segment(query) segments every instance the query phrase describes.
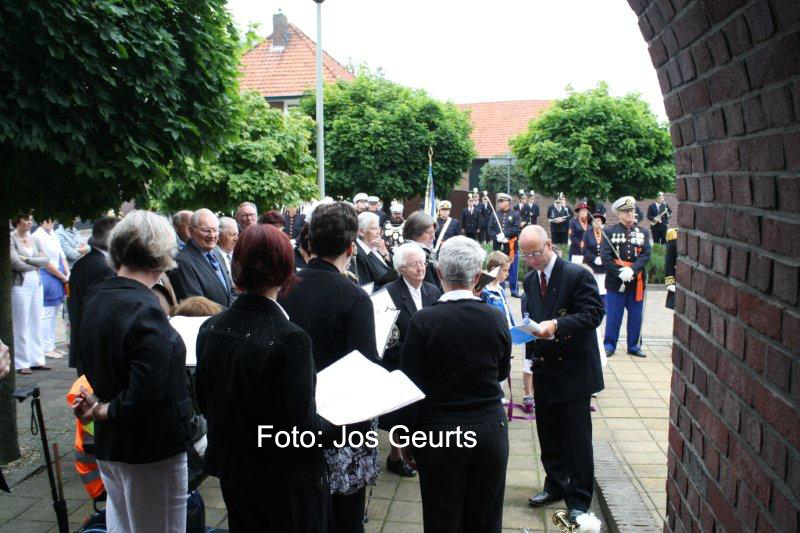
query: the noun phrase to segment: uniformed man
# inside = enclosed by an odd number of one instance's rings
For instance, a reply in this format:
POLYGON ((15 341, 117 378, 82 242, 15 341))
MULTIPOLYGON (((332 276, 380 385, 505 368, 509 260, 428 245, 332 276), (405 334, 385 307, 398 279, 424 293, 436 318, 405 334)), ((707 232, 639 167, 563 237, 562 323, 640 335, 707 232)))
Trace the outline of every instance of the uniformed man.
POLYGON ((605 354, 610 357, 616 349, 624 311, 627 310, 627 352, 633 356, 646 357, 640 346, 646 278, 646 267, 651 255, 650 231, 635 224, 635 198, 626 195, 613 203, 612 210, 618 214, 619 222, 605 230, 606 244, 602 249, 603 264, 607 269, 606 281, 607 319, 604 341, 605 354))
POLYGON ((508 277, 512 296, 519 297, 517 285, 518 261, 516 250, 517 238, 520 232, 520 217, 518 212, 511 209, 511 196, 504 193, 497 193, 498 204, 496 218, 494 213, 490 213, 490 218, 487 230, 488 236, 493 242, 493 249, 503 251, 511 260, 511 265, 508 277), (501 227, 497 226, 500 221, 501 227))
POLYGON ((467 200, 468 206, 462 210, 461 217, 461 226, 465 236, 477 241, 478 239, 481 223, 481 213, 476 206, 476 197, 469 193, 467 200))
POLYGON ((547 217, 550 224, 551 234, 551 239, 554 244, 566 244, 568 236, 568 228, 569 222, 572 217, 572 212, 565 204, 565 198, 563 193, 559 193, 554 202, 548 209, 547 217))
POLYGON ((376 196, 369 196, 367 200, 367 207, 368 211, 376 214, 379 218, 379 227, 383 227, 387 217, 382 208, 381 200, 376 196))
POLYGON ((452 205, 450 201, 443 200, 438 203, 438 217, 436 221, 436 230, 434 240, 434 251, 437 252, 443 242, 450 238, 461 234, 461 227, 458 221, 450 217, 452 205))
POLYGON ((675 304, 675 287, 676 281, 675 276, 676 272, 677 252, 677 229, 671 228, 666 231, 666 248, 664 268, 665 274, 665 283, 667 290, 667 294, 665 303, 665 307, 674 310, 675 304))
POLYGON ((530 189, 527 200, 528 213, 527 224, 538 224, 538 218, 540 214, 540 209, 537 203, 535 203, 535 191, 530 189))
POLYGON ((666 237, 669 219, 672 214, 672 209, 664 202, 664 193, 659 191, 656 201, 648 206, 647 219, 649 220, 652 232, 653 242, 662 244, 666 243, 666 237))
POLYGON ((635 204, 635 223, 638 224, 642 223, 645 217, 642 211, 637 204, 636 206, 635 204))
POLYGON ((383 225, 383 237, 386 242, 387 246, 391 249, 398 246, 404 242, 402 236, 404 220, 403 214, 404 208, 403 204, 398 202, 393 202, 390 206, 391 217, 383 225))
POLYGON ((518 202, 514 205, 513 209, 520 213, 520 228, 522 228, 529 223, 529 211, 527 201, 527 196, 524 190, 520 188, 518 196, 518 202))
POLYGON ((358 214, 367 210, 367 205, 368 195, 362 192, 356 194, 353 199, 353 204, 358 214))
POLYGON ((479 242, 484 243, 489 242, 488 231, 488 225, 492 216, 492 209, 487 190, 483 192, 480 202, 475 205, 479 209, 481 216, 481 224, 479 232, 479 242))
POLYGON ((298 211, 298 206, 295 204, 289 206, 284 214, 284 225, 283 230, 291 239, 296 240, 306 220, 306 216, 298 211))

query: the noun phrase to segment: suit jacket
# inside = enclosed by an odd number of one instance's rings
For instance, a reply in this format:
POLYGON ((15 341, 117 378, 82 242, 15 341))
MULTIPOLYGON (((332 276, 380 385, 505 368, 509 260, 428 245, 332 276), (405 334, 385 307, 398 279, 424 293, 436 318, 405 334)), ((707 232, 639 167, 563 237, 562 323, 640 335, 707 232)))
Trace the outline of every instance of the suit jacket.
POLYGON ((303 226, 305 223, 305 215, 299 212, 298 211, 294 217, 290 217, 288 213, 284 213, 284 226, 283 231, 292 239, 297 239, 303 226))
POLYGON ((366 292, 341 274, 335 266, 323 259, 313 258, 308 263, 307 267, 296 273, 298 280, 294 288, 279 298, 279 302, 286 311, 292 322, 306 331, 311 338, 316 369, 320 371, 354 350, 358 350, 366 357, 374 362, 378 362, 373 308, 372 302, 366 292))
MULTIPOLYGON (((451 217, 450 222, 444 235, 442 238, 440 246, 448 239, 461 234, 461 227, 459 221, 451 217)), ((439 237, 444 227, 448 223, 444 220, 437 217, 436 222, 436 228, 434 242, 434 246, 439 241, 439 237)))
POLYGON ((385 276, 394 270, 390 264, 382 261, 382 258, 377 257, 378 252, 373 252, 368 254, 364 253, 364 249, 359 244, 355 260, 358 277, 359 284, 363 285, 371 282, 375 284, 374 289, 382 287, 386 282, 381 283, 385 276))
POLYGON ((526 204, 526 217, 527 217, 524 221, 528 224, 537 224, 540 213, 540 209, 538 204, 534 203, 535 204, 526 204))
POLYGON ((311 431, 318 437, 331 426, 317 415, 315 401, 316 372, 312 355, 311 340, 306 332, 288 320, 276 302, 260 296, 243 293, 229 309, 209 319, 201 326, 197 341, 196 391, 198 404, 209 423, 208 446, 205 455, 205 469, 210 474, 230 482, 275 484, 279 482, 298 481, 319 475, 327 470, 322 449, 297 447, 278 448, 273 439, 265 440, 261 449, 253 444, 254 431, 257 425, 273 425, 273 432, 285 430, 311 431))
POLYGON ((481 211, 478 206, 474 206, 471 214, 469 211, 469 207, 465 207, 462 211, 461 216, 461 226, 466 234, 477 233, 481 227, 481 217, 482 219, 481 211))
POLYGON ((589 396, 603 389, 603 378, 596 329, 602 322, 605 312, 593 275, 580 265, 565 261, 559 257, 555 261, 543 303, 539 291, 539 271, 533 270, 524 278, 523 285, 526 296, 526 309, 531 319, 537 322, 553 319, 557 320, 557 329, 554 340, 537 340, 526 344, 526 356, 533 361, 536 377, 535 397, 543 399, 543 403, 561 403, 589 396))
POLYGON ((498 234, 502 231, 506 238, 511 239, 517 237, 520 232, 520 217, 519 212, 510 209, 507 211, 497 211, 497 220, 494 214, 489 210, 490 221, 487 228, 488 236, 490 239, 494 240, 498 234), (498 228, 498 219, 502 225, 502 228, 498 228))
MULTIPOLYGON (((396 307, 400 312, 396 322, 399 332, 399 338, 396 344, 385 351, 381 364, 390 371, 399 368, 406 333, 412 317, 417 311, 414 301, 404 279, 399 278, 386 285, 386 289, 389 293, 396 307)), ((440 289, 432 284, 424 281, 420 287, 423 308, 428 307, 438 300, 442 293, 440 289)))
POLYGON ((67 301, 68 312, 70 321, 70 336, 69 367, 77 369, 79 375, 84 374, 84 367, 80 354, 79 334, 81 323, 83 306, 95 284, 106 278, 116 276, 116 273, 105 256, 100 250, 94 248, 75 263, 70 275, 70 296, 67 301))
POLYGON ((227 270, 225 261, 218 249, 212 250, 225 276, 228 287, 224 287, 205 255, 194 241, 190 240, 186 247, 177 254, 177 267, 168 273, 177 297, 179 301, 191 296, 203 296, 225 307, 229 307, 235 299, 236 295, 230 275, 227 270))
POLYGON ((573 214, 571 210, 568 206, 563 206, 559 209, 553 204, 548 207, 547 217, 549 221, 556 218, 567 217, 563 222, 558 223, 550 222, 551 232, 567 232, 569 222, 572 218, 573 214))
POLYGON ((476 207, 480 209, 481 215, 481 229, 486 229, 487 228, 491 218, 493 218, 492 209, 489 204, 485 204, 481 201, 476 207))
POLYGON ((593 228, 589 228, 584 232, 583 239, 584 244, 582 250, 584 258, 584 264, 589 265, 595 274, 603 274, 607 272, 607 267, 603 264, 599 265, 595 264, 595 259, 600 257, 602 263, 602 248, 604 244, 604 240, 601 233, 600 242, 596 239, 593 228))
POLYGON ((656 217, 660 214, 662 214, 660 221, 660 224, 667 226, 670 217, 672 213, 671 209, 669 207, 666 203, 662 203, 660 210, 654 201, 648 208, 647 215, 647 219, 652 223, 656 217))
POLYGON ((95 454, 98 459, 138 464, 159 461, 186 450, 190 439, 189 422, 193 409, 187 394, 184 344, 176 331, 171 326, 154 293, 146 286, 129 278, 114 276, 100 281, 84 306, 79 341, 86 376, 101 401, 110 402, 107 421, 95 422, 95 454))

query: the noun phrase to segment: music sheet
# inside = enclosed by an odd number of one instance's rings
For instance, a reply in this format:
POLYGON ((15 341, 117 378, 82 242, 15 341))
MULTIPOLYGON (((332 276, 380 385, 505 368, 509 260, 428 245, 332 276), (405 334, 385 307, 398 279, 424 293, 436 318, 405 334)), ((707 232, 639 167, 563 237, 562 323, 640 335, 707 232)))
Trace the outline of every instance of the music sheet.
POLYGON ((386 289, 382 289, 370 295, 373 305, 375 324, 376 344, 379 358, 382 358, 393 327, 399 314, 399 310, 396 308, 391 296, 386 289))
POLYGON ((369 361, 359 351, 354 351, 318 373, 315 399, 318 414, 335 425, 351 424, 368 420, 404 407, 424 398, 424 393, 404 374, 398 370, 391 372, 369 361))
POLYGON ((186 367, 195 367, 197 363, 196 348, 198 332, 201 326, 209 317, 193 317, 175 316, 170 319, 170 324, 180 335, 186 347, 186 367))

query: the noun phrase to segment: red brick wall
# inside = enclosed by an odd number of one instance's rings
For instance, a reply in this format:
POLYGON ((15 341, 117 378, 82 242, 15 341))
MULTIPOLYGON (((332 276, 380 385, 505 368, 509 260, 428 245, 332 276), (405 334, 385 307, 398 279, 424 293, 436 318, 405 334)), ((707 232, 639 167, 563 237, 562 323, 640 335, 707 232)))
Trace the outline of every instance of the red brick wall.
POLYGON ((661 86, 676 152, 679 240, 678 287, 674 325, 673 371, 670 410, 666 531, 797 531, 800 499, 800 315, 797 308, 800 259, 800 0, 628 0, 636 14, 661 86))

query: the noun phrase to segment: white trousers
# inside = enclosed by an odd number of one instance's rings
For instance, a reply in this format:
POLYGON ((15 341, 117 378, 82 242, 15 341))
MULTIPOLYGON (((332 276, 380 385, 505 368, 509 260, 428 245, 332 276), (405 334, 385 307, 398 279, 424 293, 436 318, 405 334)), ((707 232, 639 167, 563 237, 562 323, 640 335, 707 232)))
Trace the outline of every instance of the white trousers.
POLYGON ((44 353, 52 352, 55 348, 55 343, 57 319, 61 309, 62 303, 57 306, 43 306, 42 317, 42 331, 41 335, 42 341, 42 349, 44 353))
POLYGON ((186 525, 188 482, 187 455, 183 452, 155 463, 133 464, 113 461, 97 460, 99 471, 107 493, 106 514, 107 529, 109 533, 185 533, 186 525))
POLYGON ((12 312, 14 343, 14 354, 15 366, 16 370, 45 365, 45 359, 41 338, 43 303, 43 288, 38 276, 26 276, 22 286, 12 286, 12 312))

